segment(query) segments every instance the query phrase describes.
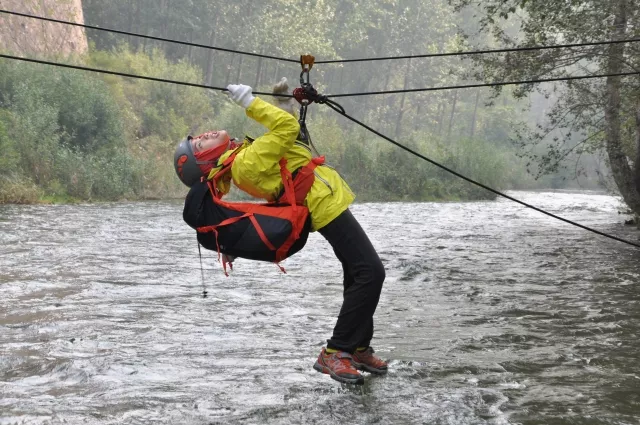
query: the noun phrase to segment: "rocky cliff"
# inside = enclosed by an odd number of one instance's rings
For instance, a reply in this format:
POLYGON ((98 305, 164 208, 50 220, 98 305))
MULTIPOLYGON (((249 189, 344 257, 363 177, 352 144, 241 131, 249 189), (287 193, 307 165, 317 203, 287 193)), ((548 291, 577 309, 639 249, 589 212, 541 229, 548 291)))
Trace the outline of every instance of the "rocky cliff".
MULTIPOLYGON (((18 54, 30 53, 66 56, 75 53, 85 53, 89 47, 84 29, 55 23, 44 22, 29 18, 0 14, 0 49, 18 54)), ((84 23, 84 18, 82 10, 82 0, 0 0, 0 9, 13 11, 80 23, 84 23)))

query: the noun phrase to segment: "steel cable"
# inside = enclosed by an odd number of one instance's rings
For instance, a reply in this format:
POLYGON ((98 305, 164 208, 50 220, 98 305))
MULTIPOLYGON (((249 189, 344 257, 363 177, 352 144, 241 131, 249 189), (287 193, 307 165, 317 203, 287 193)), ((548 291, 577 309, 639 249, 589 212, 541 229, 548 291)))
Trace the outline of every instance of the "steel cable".
MULTIPOLYGON (((616 40, 541 46, 533 46, 496 49, 489 49, 443 53, 391 56, 372 58, 340 59, 314 61, 318 64, 330 64, 372 61, 400 60, 407 59, 483 55, 487 54, 506 53, 525 52, 545 50, 600 46, 607 45, 640 42, 640 38, 631 38, 633 39, 616 40)), ((113 29, 40 16, 0 9, 0 13, 66 25, 130 36, 144 38, 156 41, 167 42, 182 45, 245 55, 294 63, 299 63, 300 59, 293 59, 255 53, 247 52, 172 39, 113 29)))
MULTIPOLYGON (((94 68, 48 61, 26 58, 3 54, 0 54, 0 58, 15 60, 33 63, 48 65, 70 69, 79 70, 123 77, 133 78, 157 82, 167 83, 185 86, 207 89, 227 92, 226 88, 186 82, 146 76, 94 68)), ((265 95, 277 97, 285 97, 292 98, 292 95, 280 94, 276 94, 265 92, 255 91, 252 93, 259 95, 265 95)))
POLYGON ((376 135, 417 157, 434 165, 470 183, 480 187, 492 193, 553 218, 602 236, 608 238, 636 247, 640 248, 640 244, 623 239, 597 230, 551 213, 520 200, 463 175, 431 159, 408 147, 399 143, 344 112, 338 108, 332 103, 326 103, 326 105, 342 116, 359 125, 376 135))
POLYGON ((352 97, 374 95, 393 94, 406 93, 427 92, 448 90, 457 89, 493 87, 512 85, 520 85, 541 83, 548 82, 569 81, 601 78, 610 77, 618 77, 636 75, 640 75, 640 71, 629 71, 620 73, 588 75, 576 76, 558 77, 543 79, 538 79, 515 81, 484 83, 435 87, 415 89, 408 89, 368 92, 325 95, 328 98, 352 97))
MULTIPOLYGON (((553 218, 602 236, 633 246, 640 248, 640 244, 636 243, 602 232, 556 215, 517 199, 465 176, 425 156, 410 148, 405 146, 377 131, 346 113, 344 109, 337 103, 326 99, 333 96, 321 96, 320 103, 325 104, 334 111, 378 136, 400 148, 466 181, 504 198, 544 214, 553 218)), ((86 71, 153 81, 221 91, 227 91, 226 88, 217 87, 198 84, 144 76, 66 64, 0 54, 0 58, 3 58, 28 62, 86 71)), ((292 95, 274 95, 273 93, 257 92, 253 94, 272 96, 293 97, 292 95)), ((636 72, 632 74, 640 74, 640 72, 636 72)), ((589 78, 596 78, 596 76, 592 76, 589 78)), ((622 75, 631 75, 626 73, 622 75)))
POLYGON ((183 41, 152 36, 136 33, 78 23, 51 18, 33 15, 0 9, 0 13, 39 20, 66 25, 101 31, 113 33, 122 35, 138 37, 156 41, 167 42, 186 46, 195 47, 232 53, 262 58, 271 59, 289 62, 299 63, 299 60, 293 59, 282 58, 274 56, 254 53, 218 47, 183 41))

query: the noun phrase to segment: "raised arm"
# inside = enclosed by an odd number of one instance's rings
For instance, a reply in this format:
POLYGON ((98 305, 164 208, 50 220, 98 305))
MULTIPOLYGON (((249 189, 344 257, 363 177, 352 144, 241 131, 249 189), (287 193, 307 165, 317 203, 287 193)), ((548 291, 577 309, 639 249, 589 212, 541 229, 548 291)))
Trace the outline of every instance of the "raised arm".
POLYGON ((266 169, 270 168, 273 164, 277 164, 284 155, 293 145, 299 133, 300 127, 295 117, 279 108, 257 97, 246 110, 246 115, 266 127, 269 131, 262 136, 256 139, 246 150, 243 160, 262 165, 266 169))
POLYGON ((227 88, 233 101, 245 108, 248 116, 267 128, 268 132, 254 141, 242 154, 244 162, 250 167, 254 167, 254 173, 258 170, 267 170, 277 164, 284 155, 293 145, 299 133, 300 127, 295 117, 289 113, 259 98, 253 96, 251 87, 243 85, 229 85, 227 88))

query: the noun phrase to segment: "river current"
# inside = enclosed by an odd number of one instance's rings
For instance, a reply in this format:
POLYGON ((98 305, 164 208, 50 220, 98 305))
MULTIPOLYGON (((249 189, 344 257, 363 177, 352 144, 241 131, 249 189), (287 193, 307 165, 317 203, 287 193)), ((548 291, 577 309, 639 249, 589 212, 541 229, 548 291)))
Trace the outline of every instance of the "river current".
MULTIPOLYGON (((55 206, 0 206, 0 424, 453 424, 640 424, 640 320, 640 250, 568 225, 505 200, 490 202, 356 204, 351 210, 368 233, 388 271, 376 317, 376 333, 372 344, 380 356, 390 361, 390 372, 384 377, 367 375, 364 386, 342 385, 311 368, 334 325, 342 295, 341 268, 328 244, 317 234, 312 234, 305 249, 285 262, 286 275, 272 264, 239 260, 226 278, 212 251, 204 252, 205 299, 195 233, 182 222, 180 202, 152 202, 55 206)), ((638 230, 624 226, 618 199, 594 192, 511 192, 513 196, 589 227, 637 242, 638 230)))

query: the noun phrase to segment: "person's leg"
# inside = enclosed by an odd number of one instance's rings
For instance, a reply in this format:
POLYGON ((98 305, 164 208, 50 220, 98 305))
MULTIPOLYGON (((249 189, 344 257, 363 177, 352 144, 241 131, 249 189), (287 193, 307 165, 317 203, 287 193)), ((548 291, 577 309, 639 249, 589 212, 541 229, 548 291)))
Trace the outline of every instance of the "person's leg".
POLYGON ((368 347, 373 334, 373 315, 376 309, 385 276, 385 270, 378 255, 366 234, 350 211, 347 210, 319 231, 331 245, 342 264, 345 273, 344 284, 344 295, 343 304, 332 336, 328 343, 328 349, 333 349, 353 354, 358 347, 368 347))
MULTIPOLYGON (((342 256, 338 250, 334 249, 334 252, 336 256, 341 263, 343 270, 343 300, 346 296, 347 291, 355 281, 354 277, 349 271, 348 267, 348 263, 342 256)), ((374 330, 373 321, 372 317, 369 322, 368 329, 366 335, 363 340, 359 343, 358 348, 364 348, 368 347, 373 336, 374 330)))

